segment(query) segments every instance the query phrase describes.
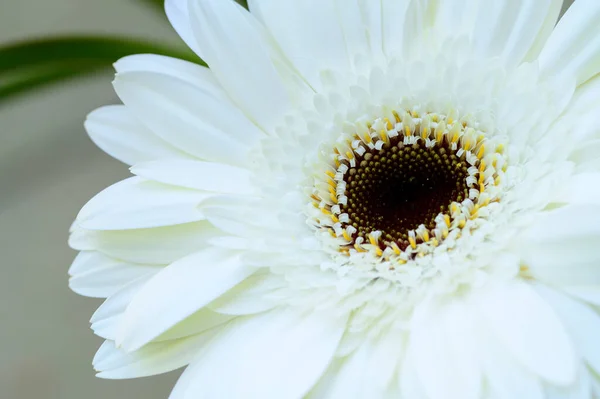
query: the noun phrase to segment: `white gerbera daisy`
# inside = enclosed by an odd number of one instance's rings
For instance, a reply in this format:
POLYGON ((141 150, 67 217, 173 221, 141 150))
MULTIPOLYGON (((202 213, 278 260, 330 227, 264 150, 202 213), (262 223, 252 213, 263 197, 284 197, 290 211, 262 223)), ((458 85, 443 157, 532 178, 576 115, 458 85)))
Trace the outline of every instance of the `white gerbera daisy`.
POLYGON ((70 245, 81 252, 71 268, 71 287, 81 295, 108 298, 91 319, 94 332, 106 340, 93 362, 101 378, 128 378, 153 375, 188 365, 170 399, 225 398, 331 398, 478 399, 592 398, 600 393, 600 112, 600 0, 577 0, 555 28, 562 0, 380 0, 252 0, 249 13, 231 0, 166 0, 166 10, 176 30, 212 69, 165 57, 138 54, 118 61, 114 86, 124 105, 105 107, 92 113, 85 124, 91 137, 104 151, 131 165, 135 176, 102 191, 82 209, 73 227, 70 245))

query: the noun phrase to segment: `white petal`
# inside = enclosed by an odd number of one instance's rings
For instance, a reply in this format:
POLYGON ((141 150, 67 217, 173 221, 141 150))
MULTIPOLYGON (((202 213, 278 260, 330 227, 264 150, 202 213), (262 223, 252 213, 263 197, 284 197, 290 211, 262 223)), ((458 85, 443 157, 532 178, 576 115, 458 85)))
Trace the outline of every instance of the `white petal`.
POLYGON ((595 112, 600 104, 600 76, 588 80, 585 84, 578 87, 574 93, 570 103, 569 103, 568 108, 565 112, 567 116, 573 115, 578 116, 589 113, 593 113, 595 116, 595 112))
POLYGON ((600 213, 600 206, 582 205, 580 206, 568 206, 549 212, 529 229, 525 231, 520 239, 523 243, 523 264, 529 268, 534 278, 553 284, 558 285, 600 284, 600 271, 597 266, 600 261, 600 253, 597 249, 600 241, 600 225, 598 217, 600 213))
POLYGON ((417 355, 415 359, 415 366, 425 391, 431 399, 458 398, 469 399, 476 399, 480 397, 482 382, 481 368, 474 343, 472 314, 474 309, 465 302, 455 300, 454 302, 439 304, 428 309, 421 309, 417 311, 411 330, 410 350, 417 355))
POLYGON ((132 173, 147 179, 171 185, 188 188, 221 193, 245 195, 252 194, 256 190, 251 180, 252 176, 251 172, 246 169, 228 165, 198 161, 175 160, 173 161, 161 161, 138 164, 131 168, 132 173))
MULTIPOLYGON (((251 11, 261 20, 277 41, 288 58, 313 87, 320 87, 320 72, 326 69, 331 69, 347 72, 351 70, 347 47, 342 29, 339 21, 337 5, 335 0, 306 0, 302 1, 288 0, 250 0, 249 5, 251 11)), ((354 26, 354 30, 362 31, 366 45, 366 36, 363 26, 354 26)), ((352 8, 358 7, 355 1, 350 2, 352 8)), ((360 48, 365 56, 368 49, 360 48)), ((345 6, 340 3, 340 10, 345 6)))
POLYGON ((590 304, 600 307, 600 285, 578 285, 574 286, 567 286, 563 287, 564 291, 577 298, 590 304))
POLYGON ((99 108, 88 115, 85 123, 85 127, 92 141, 104 151, 113 157, 131 166, 135 163, 168 158, 170 159, 187 158, 187 154, 176 149, 154 134, 135 118, 124 105, 111 105, 99 108))
POLYGON ((382 22, 382 36, 384 52, 388 57, 395 57, 400 59, 408 53, 415 44, 420 41, 421 34, 428 28, 428 21, 433 19, 429 14, 432 10, 432 2, 428 0, 421 1, 393 0, 381 0, 382 22))
POLYGON ((240 262, 239 255, 216 249, 207 249, 173 263, 153 277, 137 294, 127 309, 116 343, 130 351, 138 349, 171 328, 238 284, 252 274, 255 270, 240 262))
MULTIPOLYGON (((579 172, 597 172, 600 168, 600 157, 597 156, 600 152, 600 139, 595 139, 591 140, 584 140, 576 147, 570 155, 569 159, 575 163, 576 169, 579 172)), ((597 136, 600 136, 600 129, 598 129, 597 136)))
POLYGON ((152 54, 135 54, 120 59, 113 65, 118 75, 119 74, 130 72, 153 72, 177 78, 201 90, 211 97, 217 100, 229 103, 227 95, 215 78, 213 72, 206 67, 190 62, 170 57, 152 54))
POLYGON ((598 398, 592 393, 593 387, 592 377, 590 378, 590 371, 582 367, 579 378, 573 386, 565 387, 556 387, 547 385, 545 388, 546 394, 545 399, 583 399, 598 398))
POLYGON ((268 231, 274 236, 283 231, 288 232, 295 226, 288 226, 290 218, 286 220, 279 212, 274 212, 272 208, 265 207, 264 202, 259 199, 238 196, 224 195, 215 196, 202 203, 202 210, 208 221, 223 231, 235 236, 239 236, 256 238, 257 231, 264 230, 268 231))
POLYGON ((228 315, 248 315, 263 312, 271 309, 278 305, 279 301, 272 295, 275 291, 285 286, 285 281, 279 277, 268 274, 257 274, 250 277, 208 305, 211 310, 228 315))
POLYGON ((201 309, 174 326, 152 341, 155 342, 178 339, 198 334, 224 324, 236 317, 219 313, 218 313, 206 308, 201 309))
POLYGON ((478 318, 476 327, 478 331, 476 344, 479 345, 479 352, 482 363, 481 364, 491 393, 490 397, 496 399, 511 399, 516 398, 541 399, 545 399, 543 388, 542 380, 536 375, 526 369, 513 357, 507 352, 502 344, 493 336, 494 334, 486 324, 484 319, 478 318))
MULTIPOLYGON (((122 323, 125 312, 131 301, 139 291, 146 283, 150 279, 151 275, 139 279, 127 285, 106 300, 97 310, 91 319, 92 325, 91 327, 95 334, 103 338, 115 341, 116 339, 120 324, 122 323)), ((158 342, 183 338, 201 333, 223 324, 229 321, 235 317, 214 312, 208 309, 202 309, 174 326, 153 340, 153 342, 158 342)))
MULTIPOLYGON (((470 37, 473 33, 477 19, 477 15, 479 11, 479 4, 478 0, 455 0, 451 2, 443 1, 437 6, 434 24, 436 29, 436 33, 442 37, 454 36, 458 37, 463 36, 470 37)), ((500 4, 496 4, 497 8, 500 4)))
POLYGON ((383 6, 382 2, 373 2, 369 0, 334 0, 336 5, 339 22, 343 32, 347 48, 350 61, 356 62, 356 56, 367 57, 373 65, 384 63, 383 13, 383 6))
POLYGON ((199 47, 194 35, 192 28, 187 4, 188 4, 188 0, 165 0, 165 10, 170 23, 179 35, 192 50, 201 57, 202 57, 199 47))
POLYGON ((199 158, 211 161, 244 165, 251 147, 260 136, 260 132, 234 105, 212 94, 212 88, 206 89, 181 78, 153 71, 130 71, 117 74, 114 83, 115 90, 125 105, 143 123, 157 135, 175 147, 199 158))
POLYGON ((137 229, 175 225, 198 221, 205 219, 198 206, 201 201, 208 198, 211 194, 166 185, 146 180, 138 177, 133 177, 120 182, 104 190, 98 194, 85 205, 77 216, 77 225, 82 228, 93 230, 118 230, 137 229))
POLYGON ((477 2, 479 6, 475 18, 476 22, 472 34, 472 39, 475 47, 481 55, 490 57, 499 56, 506 60, 511 65, 517 66, 528 54, 535 45, 539 46, 538 42, 544 43, 558 18, 563 0, 532 0, 528 1, 516 0, 501 0, 492 2, 477 2))
POLYGON ((143 377, 165 373, 182 367, 190 363, 197 353, 213 336, 213 332, 206 333, 171 341, 152 343, 135 352, 126 352, 121 349, 116 348, 113 341, 107 341, 101 346, 93 360, 94 368, 99 372, 96 377, 110 379, 123 379, 143 377))
POLYGON ((539 62, 542 73, 549 75, 557 75, 566 79, 574 78, 580 84, 600 72, 600 25, 598 21, 600 17, 600 2, 593 0, 576 0, 561 19, 548 40, 539 57, 539 62))
POLYGON ((577 365, 573 345, 561 322, 550 306, 527 284, 516 281, 514 282, 486 287, 478 296, 479 317, 483 319, 489 328, 510 354, 526 368, 551 383, 557 385, 569 385, 575 381, 577 365))
POLYGON ((75 292, 81 295, 100 298, 105 298, 110 296, 129 283, 141 277, 153 275, 159 271, 161 267, 135 264, 118 260, 94 251, 82 251, 75 259, 69 271, 71 277, 69 281, 69 287, 75 292))
POLYGON ((181 225, 147 229, 126 230, 118 231, 93 231, 78 229, 71 234, 68 245, 77 250, 95 250, 116 258, 135 263, 155 265, 165 265, 197 251, 207 246, 207 241, 221 233, 207 222, 196 222, 181 225))
POLYGON ((93 315, 90 321, 92 323, 91 327, 95 334, 106 339, 115 340, 118 328, 122 320, 123 315, 127 307, 135 295, 146 283, 153 275, 147 275, 139 278, 124 286, 112 295, 106 299, 93 315))
POLYGON ((185 389, 176 388, 170 399, 222 398, 301 398, 307 393, 326 369, 334 353, 344 329, 346 320, 327 313, 312 312, 303 316, 288 309, 282 309, 246 319, 238 319, 223 330, 200 355, 183 374, 185 389))
POLYGON ((572 299, 565 295, 541 285, 536 285, 536 290, 553 308, 564 322, 567 330, 573 339, 574 345, 578 349, 579 353, 586 361, 590 367, 594 369, 596 373, 600 373, 600 315, 593 310, 588 306, 572 299))
POLYGON ((574 175, 567 181, 564 184, 558 197, 555 201, 561 203, 581 205, 583 204, 600 205, 600 172, 588 172, 574 175))
POLYGON ((232 98, 246 113, 254 121, 266 131, 270 131, 276 124, 280 116, 290 109, 291 103, 287 92, 288 88, 275 66, 274 62, 280 56, 253 16, 233 1, 211 0, 189 0, 189 9, 193 22, 192 27, 204 58, 219 81, 232 98))
POLYGON ((396 383, 395 378, 404 355, 404 335, 400 332, 395 331, 385 334, 382 338, 371 340, 364 340, 359 348, 348 357, 337 361, 335 367, 331 367, 321 380, 313 393, 313 398, 350 399, 361 399, 384 398, 396 383))
POLYGON ((425 390, 425 385, 421 380, 417 372, 416 360, 419 354, 414 351, 414 346, 409 346, 406 357, 405 357, 399 380, 399 387, 404 398, 419 399, 430 399, 425 390))

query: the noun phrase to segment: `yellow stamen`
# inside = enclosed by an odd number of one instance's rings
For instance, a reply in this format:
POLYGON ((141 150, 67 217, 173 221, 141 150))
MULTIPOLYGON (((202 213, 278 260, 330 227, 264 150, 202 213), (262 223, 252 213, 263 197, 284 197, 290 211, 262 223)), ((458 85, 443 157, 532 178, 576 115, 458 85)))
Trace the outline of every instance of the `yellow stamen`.
POLYGON ((381 130, 380 135, 380 136, 382 140, 383 141, 387 144, 388 143, 388 139, 387 132, 385 130, 381 130))
POLYGON ((416 249, 417 245, 416 241, 414 237, 410 237, 409 235, 409 242, 412 249, 416 249))
POLYGON ((386 121, 386 126, 388 130, 392 130, 393 128, 393 126, 391 122, 388 118, 384 118, 385 123, 386 121))
POLYGON ((368 235, 369 241, 371 244, 371 245, 376 246, 378 245, 377 241, 373 235, 370 234, 368 235))
POLYGON ((483 143, 480 147, 480 148, 477 154, 477 158, 482 159, 483 156, 485 151, 485 146, 483 143))
POLYGON ((354 247, 358 252, 362 253, 367 252, 367 251, 363 249, 356 243, 355 242, 354 247))

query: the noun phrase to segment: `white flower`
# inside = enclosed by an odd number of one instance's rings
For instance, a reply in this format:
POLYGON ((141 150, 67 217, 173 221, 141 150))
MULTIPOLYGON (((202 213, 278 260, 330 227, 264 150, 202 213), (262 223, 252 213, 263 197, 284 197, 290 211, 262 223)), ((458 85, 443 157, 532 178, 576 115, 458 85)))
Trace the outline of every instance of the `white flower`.
POLYGON ((212 69, 165 57, 138 54, 118 61, 114 86, 124 105, 104 107, 91 113, 85 125, 92 139, 109 154, 131 165, 134 176, 101 192, 82 209, 73 227, 70 245, 81 252, 71 268, 71 288, 82 295, 108 298, 91 319, 94 332, 106 340, 93 362, 101 378, 128 378, 153 375, 188 365, 170 399, 223 398, 331 398, 478 399, 592 398, 600 394, 600 98, 600 1, 577 0, 555 28, 562 0, 417 0, 253 0, 250 14, 231 0, 166 0, 166 10, 175 28, 212 69))

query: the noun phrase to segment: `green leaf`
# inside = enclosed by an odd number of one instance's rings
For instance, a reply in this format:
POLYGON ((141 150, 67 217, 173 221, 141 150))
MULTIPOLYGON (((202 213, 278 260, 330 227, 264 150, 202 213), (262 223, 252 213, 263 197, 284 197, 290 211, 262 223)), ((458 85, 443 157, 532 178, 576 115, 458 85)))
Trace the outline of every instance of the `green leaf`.
MULTIPOLYGON (((164 4, 165 0, 139 0, 140 2, 150 6, 155 9, 159 12, 163 14, 164 14, 164 4)), ((247 0, 234 0, 238 3, 247 9, 248 9, 248 7, 247 0)))
POLYGON ((141 53, 150 53, 166 55, 206 65, 192 52, 175 49, 165 46, 134 39, 114 37, 68 37, 63 38, 43 39, 19 43, 0 48, 0 102, 43 85, 61 81, 69 78, 95 72, 109 67, 118 59, 127 55, 141 53))
POLYGON ((238 3, 247 9, 248 9, 248 7, 247 0, 236 0, 238 3))
POLYGON ((163 14, 164 14, 164 4, 165 0, 139 0, 140 2, 150 6, 158 11, 163 14))

